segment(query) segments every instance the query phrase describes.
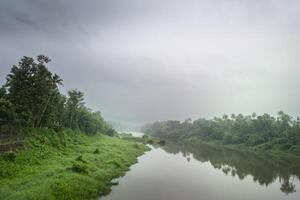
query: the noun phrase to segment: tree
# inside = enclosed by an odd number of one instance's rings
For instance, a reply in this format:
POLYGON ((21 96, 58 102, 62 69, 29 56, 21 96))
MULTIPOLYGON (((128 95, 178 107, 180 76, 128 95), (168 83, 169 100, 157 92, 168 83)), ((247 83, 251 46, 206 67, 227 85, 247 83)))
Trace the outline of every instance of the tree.
POLYGON ((56 107, 60 106, 61 108, 62 109, 62 103, 63 105, 65 100, 60 94, 57 85, 62 85, 62 80, 58 75, 54 74, 54 76, 52 78, 52 84, 49 89, 50 89, 49 93, 46 98, 46 101, 42 109, 42 112, 40 117, 38 121, 38 125, 40 124, 42 119, 44 116, 46 111, 49 106, 49 104, 55 102, 59 104, 56 107))
POLYGON ((68 92, 68 97, 66 105, 67 123, 66 121, 67 126, 73 129, 79 128, 78 127, 78 119, 80 110, 81 109, 79 108, 84 106, 84 101, 83 103, 84 97, 83 93, 77 90, 71 90, 69 91, 68 92))
POLYGON ((3 98, 0 98, 0 125, 9 124, 13 124, 15 123, 17 118, 17 114, 15 113, 15 109, 13 104, 7 100, 3 98))
POLYGON ((300 119, 292 120, 292 117, 281 111, 278 114, 277 120, 268 114, 265 114, 258 116, 254 113, 252 115, 232 114, 230 119, 227 115, 223 115, 222 118, 215 117, 211 120, 201 118, 192 122, 182 121, 184 122, 171 123, 174 121, 168 121, 156 122, 152 124, 148 124, 142 128, 144 132, 150 134, 160 137, 177 140, 201 140, 205 141, 210 140, 216 140, 224 143, 225 144, 243 144, 259 148, 279 148, 282 150, 287 150, 291 148, 295 152, 300 144, 300 119))
POLYGON ((18 64, 13 66, 10 73, 7 76, 6 88, 8 89, 8 97, 11 102, 16 106, 16 111, 27 123, 33 127, 39 127, 44 114, 54 93, 54 92, 58 91, 58 84, 61 84, 62 82, 58 75, 54 74, 54 75, 47 69, 46 64, 51 61, 47 56, 39 55, 36 62, 33 58, 24 56, 18 64))
POLYGON ((0 89, 0 98, 6 98, 6 94, 7 96, 6 91, 6 90, 4 86, 3 85, 0 89))
POLYGON ((84 105, 84 97, 83 93, 77 90, 69 90, 67 97, 66 97, 60 93, 58 86, 62 84, 62 79, 56 74, 51 73, 46 66, 51 60, 46 56, 40 55, 35 59, 24 56, 17 65, 14 65, 6 78, 6 82, 4 86, 0 88, 0 128, 5 127, 16 127, 17 123, 27 127, 44 127, 53 129, 58 131, 65 127, 75 129, 79 129, 88 134, 94 134, 100 132, 113 135, 114 130, 109 127, 102 117, 100 112, 93 112, 84 105))
POLYGON ((280 188, 280 190, 286 194, 288 194, 296 192, 296 191, 295 187, 296 189, 295 183, 294 185, 292 181, 291 183, 288 177, 287 179, 285 179, 280 188))
POLYGON ((290 127, 290 125, 292 117, 287 114, 286 115, 283 111, 279 111, 278 114, 279 127, 278 127, 281 133, 282 132, 285 130, 288 130, 290 127))
POLYGON ((54 128, 55 130, 59 130, 64 127, 65 127, 66 123, 66 119, 65 118, 66 114, 66 110, 65 106, 66 102, 66 98, 65 96, 60 94, 58 90, 57 92, 54 92, 50 102, 49 103, 45 111, 41 122, 41 126, 44 127, 54 128))

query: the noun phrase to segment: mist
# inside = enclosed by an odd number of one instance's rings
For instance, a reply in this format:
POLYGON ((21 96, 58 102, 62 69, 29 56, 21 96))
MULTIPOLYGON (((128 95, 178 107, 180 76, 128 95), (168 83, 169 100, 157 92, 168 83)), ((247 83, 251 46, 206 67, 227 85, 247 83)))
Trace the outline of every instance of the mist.
POLYGON ((67 89, 74 88, 84 91, 87 103, 93 110, 100 110, 107 120, 135 124, 140 124, 157 120, 178 119, 220 116, 225 113, 267 113, 276 114, 280 109, 292 115, 299 115, 300 105, 299 53, 300 49, 300 1, 220 1, 216 0, 204 1, 170 1, 141 1, 135 0, 113 1, 37 1, 33 0, 11 1, 0 1, 0 78, 3 85, 6 75, 12 66, 23 56, 35 56, 42 53, 53 59, 48 68, 63 77, 64 85, 61 89, 65 93, 67 89))

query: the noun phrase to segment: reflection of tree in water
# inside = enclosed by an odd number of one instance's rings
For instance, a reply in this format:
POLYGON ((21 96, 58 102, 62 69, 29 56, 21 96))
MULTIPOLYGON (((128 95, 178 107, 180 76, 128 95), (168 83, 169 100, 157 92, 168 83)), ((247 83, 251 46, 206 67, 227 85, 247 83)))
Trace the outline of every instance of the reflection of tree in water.
POLYGON ((293 185, 294 177, 291 183, 290 180, 291 179, 287 179, 283 180, 283 182, 280 188, 280 190, 286 194, 292 193, 296 192, 295 186, 296 187, 294 183, 293 185))
POLYGON ((295 157, 292 158, 288 157, 277 157, 269 155, 260 155, 252 153, 246 152, 242 152, 220 147, 213 147, 208 145, 200 144, 202 145, 180 144, 176 144, 168 143, 164 146, 162 148, 169 153, 177 154, 181 152, 185 158, 186 157, 188 161, 192 154, 195 159, 200 161, 205 162, 209 161, 214 168, 221 170, 224 174, 233 176, 237 176, 241 180, 245 178, 246 176, 251 175, 254 181, 260 183, 258 184, 267 186, 272 183, 279 178, 279 180, 282 184, 280 190, 287 194, 295 192, 295 184, 293 184, 293 181, 290 181, 291 177, 295 177, 300 181, 300 159, 295 157))

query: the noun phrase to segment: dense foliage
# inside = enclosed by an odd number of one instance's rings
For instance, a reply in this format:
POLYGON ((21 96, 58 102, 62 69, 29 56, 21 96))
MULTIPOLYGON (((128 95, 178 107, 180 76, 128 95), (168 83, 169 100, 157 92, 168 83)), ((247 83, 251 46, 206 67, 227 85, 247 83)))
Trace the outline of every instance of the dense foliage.
POLYGON ((18 64, 13 66, 10 72, 7 76, 5 85, 0 88, 0 125, 1 130, 8 126, 13 127, 17 126, 39 128, 51 128, 55 130, 60 130, 63 128, 67 128, 78 129, 88 134, 93 134, 100 132, 110 134, 114 134, 114 132, 103 119, 100 112, 94 112, 85 106, 83 93, 77 90, 69 90, 66 96, 60 93, 59 88, 63 81, 57 74, 53 74, 46 66, 51 60, 47 57, 43 55, 39 55, 36 60, 30 57, 23 57, 18 64))
POLYGON ((199 119, 192 122, 190 118, 183 122, 171 120, 169 121, 157 122, 145 125, 142 129, 143 132, 157 136, 170 139, 183 140, 213 141, 220 142, 226 145, 237 144, 241 144, 250 147, 258 147, 264 149, 270 149, 274 147, 278 148, 281 150, 290 151, 300 153, 300 119, 293 120, 291 116, 280 111, 277 117, 270 116, 269 114, 264 114, 258 117, 255 113, 245 116, 241 114, 237 115, 232 114, 231 116, 225 115, 221 118, 216 117, 212 120, 204 119, 199 119))

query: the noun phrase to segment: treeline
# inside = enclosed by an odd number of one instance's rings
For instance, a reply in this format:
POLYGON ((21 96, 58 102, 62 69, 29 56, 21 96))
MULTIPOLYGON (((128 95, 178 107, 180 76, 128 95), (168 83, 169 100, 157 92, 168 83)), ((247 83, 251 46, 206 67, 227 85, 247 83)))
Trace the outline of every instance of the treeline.
POLYGON ((56 74, 51 73, 46 66, 51 60, 47 57, 43 55, 39 55, 36 59, 29 57, 23 57, 17 65, 13 65, 10 72, 6 77, 6 83, 0 88, 0 128, 1 132, 10 132, 20 127, 46 128, 50 128, 58 131, 64 128, 78 129, 88 134, 94 134, 98 132, 106 133, 110 135, 114 134, 114 130, 105 122, 100 112, 94 112, 85 106, 84 97, 83 92, 76 90, 71 90, 67 92, 67 95, 63 95, 59 90, 59 85, 63 85, 63 80, 56 74))
POLYGON ((169 139, 182 140, 214 141, 225 144, 242 144, 251 147, 257 147, 265 149, 270 149, 274 147, 300 153, 300 120, 298 116, 294 121, 291 116, 281 111, 280 111, 276 117, 270 116, 269 114, 265 114, 258 116, 254 113, 250 115, 245 116, 241 114, 237 115, 233 114, 229 116, 224 114, 221 118, 216 117, 210 120, 206 119, 200 119, 193 121, 190 118, 182 122, 174 120, 150 123, 143 126, 142 131, 149 134, 169 139))

